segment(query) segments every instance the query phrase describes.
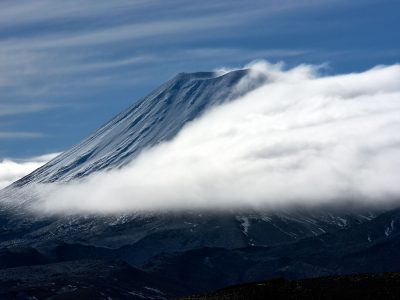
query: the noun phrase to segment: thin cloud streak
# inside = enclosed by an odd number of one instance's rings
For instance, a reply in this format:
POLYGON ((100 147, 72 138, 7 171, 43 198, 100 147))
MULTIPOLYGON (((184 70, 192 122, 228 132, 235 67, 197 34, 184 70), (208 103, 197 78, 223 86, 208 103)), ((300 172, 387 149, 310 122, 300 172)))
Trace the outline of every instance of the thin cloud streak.
POLYGON ((98 1, 89 0, 84 2, 75 0, 69 1, 60 1, 38 0, 33 2, 27 3, 23 1, 3 1, 0 5, 0 25, 8 27, 20 27, 26 25, 42 24, 46 22, 61 22, 65 20, 69 21, 82 19, 89 20, 97 20, 110 21, 114 17, 118 17, 123 20, 141 19, 144 13, 151 11, 147 16, 153 19, 172 19, 170 11, 174 11, 175 13, 193 17, 195 15, 217 13, 221 15, 234 11, 241 12, 252 10, 258 11, 262 10, 270 16, 279 13, 307 8, 316 9, 316 7, 322 7, 327 6, 333 3, 340 3, 343 1, 337 0, 324 1, 323 3, 312 1, 292 2, 294 1, 249 1, 243 4, 243 1, 222 1, 218 2, 212 1, 193 2, 181 1, 169 1, 167 4, 159 1, 122 1, 122 0, 110 2, 102 0, 98 1), (130 19, 126 17, 134 16, 130 19))
POLYGON ((48 109, 52 107, 50 104, 40 103, 36 104, 34 103, 11 103, 9 104, 0 104, 0 116, 7 116, 34 112, 48 109))
POLYGON ((0 139, 19 139, 24 138, 22 139, 31 138, 39 138, 43 137, 43 134, 35 132, 13 132, 1 132, 0 130, 0 139))

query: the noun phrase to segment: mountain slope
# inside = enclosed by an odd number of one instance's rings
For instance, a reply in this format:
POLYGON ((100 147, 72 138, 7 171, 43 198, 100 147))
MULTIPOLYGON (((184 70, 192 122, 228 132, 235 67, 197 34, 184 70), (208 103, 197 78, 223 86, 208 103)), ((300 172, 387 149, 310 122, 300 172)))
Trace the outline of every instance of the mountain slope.
POLYGON ((186 123, 201 115, 204 111, 223 102, 231 100, 241 95, 235 88, 240 81, 246 76, 249 70, 239 70, 219 76, 212 72, 204 72, 188 74, 182 73, 155 90, 148 96, 117 116, 81 143, 60 155, 42 167, 13 184, 16 188, 31 183, 38 183, 66 181, 88 175, 96 171, 120 167, 128 163, 133 159, 143 150, 174 137, 186 123))

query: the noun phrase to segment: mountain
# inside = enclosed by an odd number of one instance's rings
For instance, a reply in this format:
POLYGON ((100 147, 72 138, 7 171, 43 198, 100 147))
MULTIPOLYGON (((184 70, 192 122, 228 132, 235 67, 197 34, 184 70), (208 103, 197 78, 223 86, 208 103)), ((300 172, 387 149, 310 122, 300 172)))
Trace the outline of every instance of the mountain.
POLYGON ((248 70, 239 70, 220 76, 212 72, 202 72, 189 74, 181 73, 123 112, 118 115, 86 139, 68 151, 63 153, 42 167, 14 183, 13 187, 19 187, 33 183, 42 183, 66 181, 85 176, 97 171, 122 167, 134 159, 142 150, 171 139, 180 131, 184 125, 199 116, 205 111, 216 105, 232 100, 241 95, 234 87, 248 74, 248 70))
POLYGON ((181 73, 117 116, 85 140, 48 163, 5 189, 0 196, 7 203, 14 207, 13 213, 6 209, 0 211, 3 230, 0 236, 0 245, 19 244, 25 246, 48 247, 48 243, 60 240, 71 244, 82 243, 93 246, 111 248, 130 247, 133 254, 130 261, 137 263, 159 253, 192 249, 206 246, 231 248, 244 247, 251 245, 272 245, 317 235, 371 219, 374 215, 369 213, 352 215, 342 212, 333 214, 310 211, 293 211, 289 213, 266 213, 257 211, 214 213, 202 214, 195 212, 170 214, 154 213, 100 217, 96 216, 49 217, 29 214, 24 211, 24 204, 33 196, 29 186, 36 183, 63 182, 86 176, 100 170, 107 170, 122 167, 131 161, 143 150, 174 137, 184 125, 198 117, 211 108, 227 101, 233 101, 245 93, 254 89, 263 82, 263 78, 256 79, 252 78, 252 85, 245 81, 250 70, 237 70, 221 75, 211 72, 181 73))
MULTIPOLYGON (((84 177, 99 171, 121 168, 136 158, 141 151, 173 138, 189 122, 197 118, 213 107, 228 101, 233 101, 261 84, 263 79, 256 80, 250 85, 243 85, 250 70, 237 70, 222 75, 210 72, 184 73, 178 75, 120 114, 82 142, 0 192, 0 261, 6 261, 0 268, 8 269, 14 268, 25 274, 35 266, 46 266, 51 269, 49 273, 74 262, 86 269, 84 260, 95 259, 101 261, 93 270, 107 268, 105 261, 123 261, 157 278, 166 276, 174 282, 185 283, 185 292, 197 292, 253 280, 262 280, 276 276, 298 278, 364 271, 400 271, 400 265, 390 261, 400 261, 400 257, 395 250, 400 240, 397 229, 399 225, 399 212, 395 210, 385 212, 355 211, 350 212, 336 209, 292 209, 288 211, 260 211, 254 210, 238 211, 227 208, 224 212, 201 212, 197 211, 132 213, 105 216, 93 215, 47 215, 33 214, 25 208, 26 201, 33 201, 30 186, 37 183, 50 183, 65 182, 84 177)), ((37 284, 41 285, 46 280, 42 278, 37 284)), ((4 276, 13 277, 7 271, 4 276)), ((33 268, 40 273, 41 267, 33 268)))

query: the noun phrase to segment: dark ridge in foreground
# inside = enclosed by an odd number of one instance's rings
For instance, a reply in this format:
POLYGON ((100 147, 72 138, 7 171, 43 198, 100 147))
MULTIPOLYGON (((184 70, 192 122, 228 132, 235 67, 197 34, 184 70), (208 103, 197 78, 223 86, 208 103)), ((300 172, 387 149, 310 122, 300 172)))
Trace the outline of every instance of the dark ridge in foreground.
POLYGON ((153 276, 139 269, 132 267, 121 261, 87 260, 80 260, 60 263, 35 266, 25 266, 0 270, 0 300, 13 300, 17 299, 26 300, 54 300, 58 299, 89 300, 97 299, 101 300, 134 299, 169 299, 174 295, 179 295, 188 294, 187 291, 175 282, 171 282, 168 278, 153 276))
POLYGON ((363 299, 400 299, 400 273, 379 273, 377 274, 367 274, 343 276, 326 277, 292 281, 281 278, 267 281, 251 283, 227 287, 205 295, 201 295, 179 298, 183 300, 253 300, 276 299, 363 299))

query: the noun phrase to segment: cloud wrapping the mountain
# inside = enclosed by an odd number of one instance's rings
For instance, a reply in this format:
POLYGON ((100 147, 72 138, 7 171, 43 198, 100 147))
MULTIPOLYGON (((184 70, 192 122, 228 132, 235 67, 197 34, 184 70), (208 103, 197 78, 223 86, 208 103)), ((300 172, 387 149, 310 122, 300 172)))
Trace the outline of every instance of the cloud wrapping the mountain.
POLYGON ((0 189, 1 189, 9 185, 15 181, 30 173, 36 169, 40 167, 60 153, 52 153, 50 154, 44 155, 26 159, 3 159, 0 163, 0 189))
POLYGON ((34 209, 56 213, 117 213, 131 211, 181 209, 226 209, 248 207, 282 209, 295 205, 306 206, 357 203, 361 205, 381 205, 398 200, 400 196, 400 83, 400 65, 379 66, 365 72, 330 76, 320 76, 318 66, 302 65, 287 70, 282 64, 273 65, 262 61, 251 64, 251 74, 238 85, 238 89, 260 79, 264 80, 265 84, 235 101, 217 107, 189 124, 172 140, 145 151, 128 166, 122 169, 99 173, 82 180, 64 184, 37 186, 43 196, 34 209))

